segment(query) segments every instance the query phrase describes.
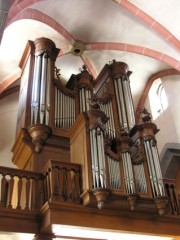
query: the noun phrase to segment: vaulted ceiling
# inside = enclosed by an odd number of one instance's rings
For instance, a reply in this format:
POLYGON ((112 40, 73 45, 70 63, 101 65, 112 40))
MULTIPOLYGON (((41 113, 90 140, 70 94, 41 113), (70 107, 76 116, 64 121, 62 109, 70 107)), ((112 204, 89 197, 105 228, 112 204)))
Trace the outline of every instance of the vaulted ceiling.
POLYGON ((61 49, 60 53, 57 59, 56 66, 61 69, 61 77, 63 81, 67 81, 72 73, 77 74, 84 63, 95 79, 105 64, 113 60, 126 62, 129 66, 129 70, 133 72, 130 79, 135 108, 136 109, 149 79, 156 75, 161 77, 161 73, 168 69, 180 70, 180 13, 180 5, 178 0, 158 0, 154 1, 144 0, 61 0, 14 0, 12 5, 9 10, 8 18, 2 39, 0 49, 0 93, 4 92, 6 89, 18 84, 17 80, 21 73, 18 65, 25 47, 28 40, 34 41, 36 38, 45 37, 52 39, 55 43, 57 48, 61 49), (80 52, 73 52, 73 47, 80 47, 80 52))

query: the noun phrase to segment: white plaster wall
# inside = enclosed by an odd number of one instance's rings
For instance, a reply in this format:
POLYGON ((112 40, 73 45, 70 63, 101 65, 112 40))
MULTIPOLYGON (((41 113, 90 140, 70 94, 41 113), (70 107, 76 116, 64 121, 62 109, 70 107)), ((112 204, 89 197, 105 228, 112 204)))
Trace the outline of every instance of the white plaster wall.
MULTIPOLYGON (((180 143, 180 76, 170 76, 162 78, 162 82, 167 96, 168 102, 168 107, 157 119, 153 120, 153 121, 157 126, 160 130, 158 134, 157 132, 156 138, 158 143, 158 147, 159 153, 161 153, 166 143, 180 143)), ((151 110, 149 102, 149 97, 147 97, 145 104, 146 108, 151 112, 151 110)))
POLYGON ((11 150, 14 143, 15 137, 16 126, 17 116, 18 100, 19 94, 15 93, 0 100, 0 166, 17 167, 12 163, 11 158, 12 160, 12 154, 11 150))

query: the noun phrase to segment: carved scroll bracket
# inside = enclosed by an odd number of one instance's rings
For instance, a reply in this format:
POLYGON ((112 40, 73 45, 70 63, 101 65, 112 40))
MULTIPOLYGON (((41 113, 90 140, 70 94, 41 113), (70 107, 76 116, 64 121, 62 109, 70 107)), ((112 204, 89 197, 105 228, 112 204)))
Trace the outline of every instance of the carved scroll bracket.
POLYGON ((109 119, 105 113, 101 110, 100 109, 99 103, 98 102, 98 98, 95 96, 93 96, 92 100, 91 98, 91 102, 90 104, 91 108, 87 113, 87 114, 89 118, 89 128, 91 129, 99 127, 100 127, 104 132, 105 128, 104 126, 109 119))

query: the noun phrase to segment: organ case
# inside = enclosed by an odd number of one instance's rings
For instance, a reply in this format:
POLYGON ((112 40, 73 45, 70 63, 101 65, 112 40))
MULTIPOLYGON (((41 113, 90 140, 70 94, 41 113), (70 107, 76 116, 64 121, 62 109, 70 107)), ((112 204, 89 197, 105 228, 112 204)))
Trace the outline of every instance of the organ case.
POLYGON ((55 66, 55 61, 59 51, 51 40, 43 38, 39 38, 33 43, 29 44, 23 56, 22 73, 20 99, 21 106, 19 110, 17 127, 19 134, 13 149, 13 157, 14 163, 21 168, 37 171, 41 171, 50 158, 55 160, 76 163, 80 164, 82 169, 82 183, 81 196, 83 204, 89 206, 95 206, 97 202, 98 208, 108 207, 121 210, 129 209, 133 210, 138 206, 137 202, 140 202, 143 207, 148 203, 153 210, 154 202, 160 214, 164 213, 165 207, 167 202, 164 189, 157 150, 155 136, 157 128, 151 121, 151 119, 146 109, 142 109, 141 114, 140 123, 135 123, 134 111, 129 78, 131 74, 126 63, 113 61, 105 65, 96 80, 94 80, 84 65, 78 75, 72 75, 66 86, 63 85, 59 76, 59 72, 55 66))

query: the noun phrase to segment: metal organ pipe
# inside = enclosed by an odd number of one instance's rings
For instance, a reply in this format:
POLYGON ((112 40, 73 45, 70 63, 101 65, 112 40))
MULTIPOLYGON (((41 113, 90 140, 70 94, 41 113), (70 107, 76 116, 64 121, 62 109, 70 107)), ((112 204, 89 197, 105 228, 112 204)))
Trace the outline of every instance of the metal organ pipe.
POLYGON ((81 88, 79 90, 79 97, 80 103, 79 101, 80 107, 80 112, 85 112, 90 110, 89 104, 89 100, 91 97, 91 92, 90 90, 85 88, 85 87, 81 88))
POLYGON ((95 181, 94 186, 95 188, 99 188, 100 186, 100 174, 99 163, 98 159, 97 146, 96 131, 96 129, 93 129, 91 130, 92 134, 92 143, 93 145, 91 147, 91 152, 93 152, 93 154, 92 161, 94 162, 95 174, 95 181))
POLYGON ((35 102, 34 101, 35 87, 36 72, 37 70, 37 57, 35 57, 34 63, 34 67, 33 80, 32 89, 31 104, 31 124, 33 124, 34 120, 34 106, 35 108, 34 104, 35 102))
POLYGON ((129 195, 130 194, 135 193, 134 178, 132 166, 131 157, 129 153, 128 152, 124 152, 123 154, 122 152, 122 156, 124 171, 125 178, 126 190, 129 195))
POLYGON ((46 95, 46 120, 45 124, 48 125, 49 123, 50 106, 50 90, 51 74, 51 62, 49 58, 47 58, 47 77, 46 81, 47 80, 46 95))
MULTIPOLYGON (((51 71, 51 61, 48 56, 49 55, 45 52, 41 54, 36 56, 35 57, 34 71, 33 80, 32 92, 31 105, 31 124, 36 124, 38 123, 48 125, 49 123, 50 100, 50 91, 51 71)), ((57 96, 57 91, 55 94, 56 98, 57 96)))
POLYGON ((134 126, 135 122, 133 105, 131 93, 130 89, 129 80, 124 77, 126 76, 121 76, 123 77, 115 78, 114 77, 114 82, 115 92, 118 110, 118 113, 120 124, 124 128, 129 130, 134 126))
POLYGON ((103 103, 102 101, 100 104, 100 108, 102 109, 109 119, 105 125, 106 130, 109 137, 111 139, 115 138, 115 130, 114 117, 112 107, 112 100, 108 100, 110 101, 103 103))
POLYGON ((57 86, 55 86, 55 127, 64 129, 68 129, 71 128, 71 127, 75 121, 75 97, 74 97, 64 91, 69 91, 63 87, 62 88, 57 86))
MULTIPOLYGON (((54 43, 54 42, 49 39, 45 38, 39 38, 34 41, 35 48, 34 61, 34 70, 32 83, 31 104, 31 124, 41 124, 48 125, 49 123, 50 101, 50 94, 51 72, 51 66, 57 55, 59 51, 56 47, 54 43), (53 59, 50 57, 53 56, 53 59)), ((57 91, 56 93, 56 98, 57 96, 57 91)))
POLYGON ((40 98, 40 124, 43 124, 44 122, 45 115, 46 101, 46 91, 47 75, 47 54, 45 53, 42 57, 42 66, 41 81, 40 98))
POLYGON ((32 114, 31 118, 32 120, 31 124, 37 124, 38 122, 39 107, 39 103, 40 99, 39 100, 40 90, 40 85, 41 71, 42 63, 42 59, 41 55, 37 56, 36 56, 34 72, 33 81, 33 82, 32 101, 31 99, 32 107, 32 114))
POLYGON ((105 183, 104 178, 105 177, 104 172, 104 167, 103 160, 104 162, 103 156, 101 142, 103 140, 101 136, 101 131, 98 127, 96 131, 97 145, 98 161, 99 162, 100 178, 100 183, 101 187, 105 187, 105 183))
POLYGON ((98 177, 96 176, 95 161, 94 146, 94 145, 93 130, 90 130, 90 144, 91 148, 90 146, 91 152, 92 165, 92 169, 93 183, 93 187, 96 188, 97 188, 97 181, 98 177))
POLYGON ((144 166, 142 162, 141 164, 135 165, 134 166, 134 173, 136 185, 136 188, 137 192, 146 193, 147 193, 147 186, 145 177, 144 166))
POLYGON ((120 189, 121 187, 120 169, 119 162, 114 160, 112 157, 108 156, 107 157, 108 166, 109 174, 110 185, 112 189, 120 189))
POLYGON ((130 81, 128 79, 127 85, 127 89, 129 101, 128 100, 129 104, 130 117, 131 129, 135 124, 135 120, 134 109, 132 96, 131 91, 130 85, 130 81))
POLYGON ((155 147, 156 149, 156 145, 154 145, 154 140, 150 139, 151 140, 144 141, 145 150, 147 159, 148 167, 149 171, 149 175, 152 188, 153 194, 154 197, 159 196, 165 196, 165 192, 163 183, 162 178, 162 172, 161 174, 159 159, 155 147))

